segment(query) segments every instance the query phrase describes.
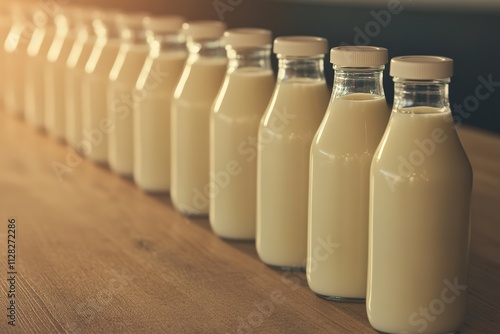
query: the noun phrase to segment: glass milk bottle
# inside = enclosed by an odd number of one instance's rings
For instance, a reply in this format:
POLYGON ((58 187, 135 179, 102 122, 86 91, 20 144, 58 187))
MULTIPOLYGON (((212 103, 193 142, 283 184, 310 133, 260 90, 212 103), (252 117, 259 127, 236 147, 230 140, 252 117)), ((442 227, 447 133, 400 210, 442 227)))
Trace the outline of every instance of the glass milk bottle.
POLYGON ((44 123, 45 98, 44 91, 44 70, 47 64, 47 55, 54 38, 56 30, 54 20, 41 10, 33 12, 33 21, 36 27, 33 32, 33 36, 27 48, 27 54, 25 74, 25 118, 27 122, 37 127, 43 127, 44 123))
POLYGON ((65 83, 66 62, 75 39, 75 34, 73 28, 73 14, 76 9, 68 8, 62 14, 58 14, 55 18, 56 28, 56 33, 48 53, 44 75, 45 85, 45 101, 44 122, 46 130, 57 139, 63 139, 65 132, 65 100, 66 96, 65 83))
POLYGON ((108 160, 107 142, 108 138, 108 133, 114 130, 113 125, 107 117, 107 88, 110 72, 118 53, 121 42, 119 31, 116 24, 116 20, 117 12, 114 11, 94 12, 93 28, 97 38, 85 67, 85 71, 82 81, 82 140, 80 145, 80 149, 84 155, 94 162, 101 164, 106 164, 108 160))
POLYGON ((210 169, 212 192, 210 199, 210 224, 216 234, 225 238, 250 240, 255 238, 256 202, 256 149, 252 142, 257 136, 260 120, 268 105, 275 83, 274 75, 270 64, 271 42, 271 32, 267 30, 247 28, 229 30, 224 33, 224 40, 229 60, 226 77, 214 104, 211 116, 210 131, 210 169))
POLYGON ((6 54, 4 44, 6 40, 10 30, 12 26, 12 18, 5 3, 0 3, 0 77, 4 79, 0 81, 0 110, 3 111, 4 109, 4 92, 6 81, 6 54))
POLYGON ((304 36, 291 36, 274 39, 274 52, 278 54, 279 64, 277 84, 269 105, 261 121, 258 133, 257 186, 257 218, 256 241, 257 251, 261 260, 269 265, 282 268, 305 268, 307 252, 307 241, 309 156, 312 139, 318 128, 327 108, 330 94, 326 85, 323 69, 323 59, 327 49, 327 41, 323 38, 304 36))
POLYGON ((134 165, 133 170, 135 183, 142 189, 149 192, 168 192, 170 188, 170 115, 171 97, 183 69, 187 56, 184 35, 180 32, 184 18, 177 16, 161 16, 144 19, 144 24, 146 28, 151 49, 150 53, 145 62, 135 87, 134 102, 133 136, 134 144, 134 165))
POLYGON ((84 69, 96 41, 96 37, 92 25, 92 11, 88 10, 82 10, 75 13, 76 38, 69 55, 66 63, 67 69, 65 75, 66 92, 65 107, 65 138, 67 143, 77 150, 82 141, 83 118, 82 113, 82 82, 84 73, 84 69))
POLYGON ((28 4, 22 4, 18 2, 10 2, 10 11, 12 19, 12 25, 3 45, 5 53, 5 59, 4 102, 6 111, 13 114, 21 116, 24 112, 25 70, 27 54, 27 47, 30 42, 34 28, 33 24, 29 18, 33 12, 28 4))
POLYGON ((387 62, 387 50, 383 48, 364 46, 333 47, 329 58, 335 70, 333 93, 325 116, 315 136, 311 147, 310 166, 307 275, 308 284, 315 293, 325 298, 335 300, 364 300, 366 296, 366 285, 368 246, 368 236, 369 180, 371 160, 385 130, 389 116, 389 110, 385 98, 382 82, 384 66, 387 62), (325 244, 332 245, 330 249, 324 249, 325 244))
POLYGON ((387 129, 373 158, 370 181, 370 217, 368 282, 366 306, 370 323, 377 330, 390 333, 410 332, 427 333, 449 333, 457 331, 465 316, 467 293, 467 280, 470 227, 470 205, 472 182, 472 169, 455 130, 448 100, 448 87, 453 70, 453 61, 449 58, 433 56, 405 56, 391 59, 390 75, 394 77, 395 89, 394 105, 387 129))
POLYGON ((174 206, 182 213, 188 215, 207 215, 209 208, 210 187, 209 168, 209 121, 212 105, 223 81, 226 71, 227 62, 226 53, 221 40, 226 25, 218 21, 199 21, 184 24, 183 30, 187 38, 187 44, 189 56, 174 93, 172 104, 171 133, 171 196, 174 206))
POLYGON ((126 14, 120 15, 117 19, 117 23, 121 30, 122 43, 110 73, 109 78, 107 97, 108 103, 108 118, 113 125, 113 130, 108 133, 108 162, 111 169, 116 173, 125 176, 133 176, 134 155, 133 157, 133 94, 136 83, 150 49, 146 39, 146 36, 143 25, 143 20, 146 14, 142 13, 136 13, 134 14, 126 14))

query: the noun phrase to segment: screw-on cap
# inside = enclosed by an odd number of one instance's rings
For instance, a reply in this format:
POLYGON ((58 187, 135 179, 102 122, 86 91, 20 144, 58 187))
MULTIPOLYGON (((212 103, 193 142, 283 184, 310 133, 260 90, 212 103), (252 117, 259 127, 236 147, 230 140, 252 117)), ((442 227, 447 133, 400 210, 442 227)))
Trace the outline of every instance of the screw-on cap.
POLYGON ((279 37, 274 40, 274 53, 278 54, 282 54, 288 56, 312 56, 321 54, 325 54, 327 52, 328 44, 326 39, 320 37, 308 36, 286 36, 284 37, 279 37))
POLYGON ((145 28, 158 32, 176 32, 180 30, 185 20, 182 16, 167 15, 165 16, 159 16, 145 17, 143 20, 143 24, 145 28))
POLYGON ((330 62, 335 65, 353 67, 364 67, 385 65, 388 61, 388 53, 387 49, 381 47, 367 46, 339 46, 331 49, 330 56, 330 62))
POLYGON ((193 22, 184 23, 182 27, 185 35, 193 39, 205 39, 220 38, 223 34, 226 29, 226 25, 220 21, 191 21, 193 22))
POLYGON ((399 57, 391 58, 390 75, 393 77, 398 77, 406 79, 426 80, 450 78, 453 74, 453 60, 447 57, 435 56, 403 56, 399 57))
POLYGON ((272 35, 270 30, 254 28, 238 28, 236 29, 232 29, 225 31, 223 39, 225 44, 230 46, 234 48, 243 48, 260 47, 271 44, 271 35, 272 35))

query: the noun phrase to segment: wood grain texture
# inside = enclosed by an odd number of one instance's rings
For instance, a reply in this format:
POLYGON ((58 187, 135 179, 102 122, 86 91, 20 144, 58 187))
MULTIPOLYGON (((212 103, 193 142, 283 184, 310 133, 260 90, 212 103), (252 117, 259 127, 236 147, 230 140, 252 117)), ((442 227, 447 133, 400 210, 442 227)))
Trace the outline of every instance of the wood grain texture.
MULTIPOLYGON (((6 224, 9 217, 17 218, 18 274, 18 322, 15 328, 8 326, 4 314, 0 319, 0 333, 355 333, 374 333, 366 317, 364 304, 334 303, 317 298, 308 288, 303 273, 284 273, 270 269, 259 261, 253 244, 224 241, 212 234, 206 219, 185 219, 174 210, 167 196, 152 196, 139 191, 131 181, 115 176, 107 169, 83 160, 59 181, 51 167, 54 161, 64 162, 69 151, 64 144, 59 143, 11 116, 0 113, 0 260, 2 265, 0 291, 2 305, 6 305, 6 224)), ((474 168, 473 221, 471 247, 469 312, 460 333, 500 333, 500 138, 471 129, 460 128, 460 136, 474 168)))

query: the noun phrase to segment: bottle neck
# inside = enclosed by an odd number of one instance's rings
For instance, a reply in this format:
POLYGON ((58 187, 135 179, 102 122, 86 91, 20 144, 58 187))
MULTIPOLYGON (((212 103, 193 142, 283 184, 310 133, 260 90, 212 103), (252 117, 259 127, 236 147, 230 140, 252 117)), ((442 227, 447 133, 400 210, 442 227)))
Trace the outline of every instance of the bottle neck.
POLYGON ((267 46, 258 48, 235 49, 229 46, 226 47, 228 61, 228 69, 227 74, 231 73, 238 69, 245 68, 250 68, 256 70, 271 70, 271 63, 270 59, 271 53, 271 47, 267 46))
POLYGON ((188 37, 186 45, 189 52, 189 58, 192 60, 198 59, 199 57, 214 58, 226 58, 226 52, 221 40, 220 38, 215 39, 211 39, 195 40, 188 37))
POLYGON ((122 29, 121 34, 120 34, 123 41, 124 42, 130 44, 147 44, 147 36, 145 31, 141 28, 135 28, 130 27, 122 29))
POLYGON ((114 23, 106 24, 103 22, 98 21, 93 23, 94 31, 95 35, 99 37, 99 38, 112 39, 116 39, 120 38, 120 33, 118 28, 114 23))
POLYGON ((151 55, 157 55, 162 52, 186 52, 186 45, 184 36, 182 34, 169 32, 160 32, 146 31, 146 37, 151 48, 151 55))
POLYGON ((395 77, 394 80, 395 84, 394 89, 394 103, 393 110, 396 112, 402 112, 409 113, 409 108, 420 107, 427 107, 436 109, 436 112, 444 112, 450 110, 448 93, 449 79, 435 80, 408 80, 395 77))
POLYGON ((344 67, 340 66, 334 66, 335 73, 334 78, 333 96, 336 97, 357 93, 373 94, 381 97, 385 97, 383 86, 383 74, 384 66, 369 67, 361 68, 344 67))
POLYGON ((308 57, 301 57, 283 56, 278 53, 279 67, 277 78, 278 82, 296 79, 308 79, 320 81, 325 81, 323 61, 323 55, 320 55, 308 57))

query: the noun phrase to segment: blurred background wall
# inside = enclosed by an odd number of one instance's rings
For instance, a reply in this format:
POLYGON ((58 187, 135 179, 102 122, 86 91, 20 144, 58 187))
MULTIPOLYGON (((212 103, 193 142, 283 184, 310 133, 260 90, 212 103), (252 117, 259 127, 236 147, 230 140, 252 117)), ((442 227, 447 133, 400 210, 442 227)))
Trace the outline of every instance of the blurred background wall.
MULTIPOLYGON (((210 19, 221 19, 230 27, 254 26, 271 29, 275 36, 296 34, 324 36, 328 39, 331 47, 342 44, 357 45, 364 44, 388 47, 390 57, 412 54, 424 54, 448 56, 455 60, 455 73, 450 87, 450 99, 457 123, 463 123, 500 133, 500 0, 443 0, 439 1, 427 0, 353 0, 293 1, 279 0, 47 0, 33 0, 43 6, 64 6, 70 4, 121 9, 127 11, 145 11, 155 14, 181 14, 189 20, 210 19)), ((392 83, 387 71, 385 83, 386 94, 391 104, 393 95, 392 83)), ((327 58, 325 66, 327 78, 331 86, 333 72, 327 58)))

